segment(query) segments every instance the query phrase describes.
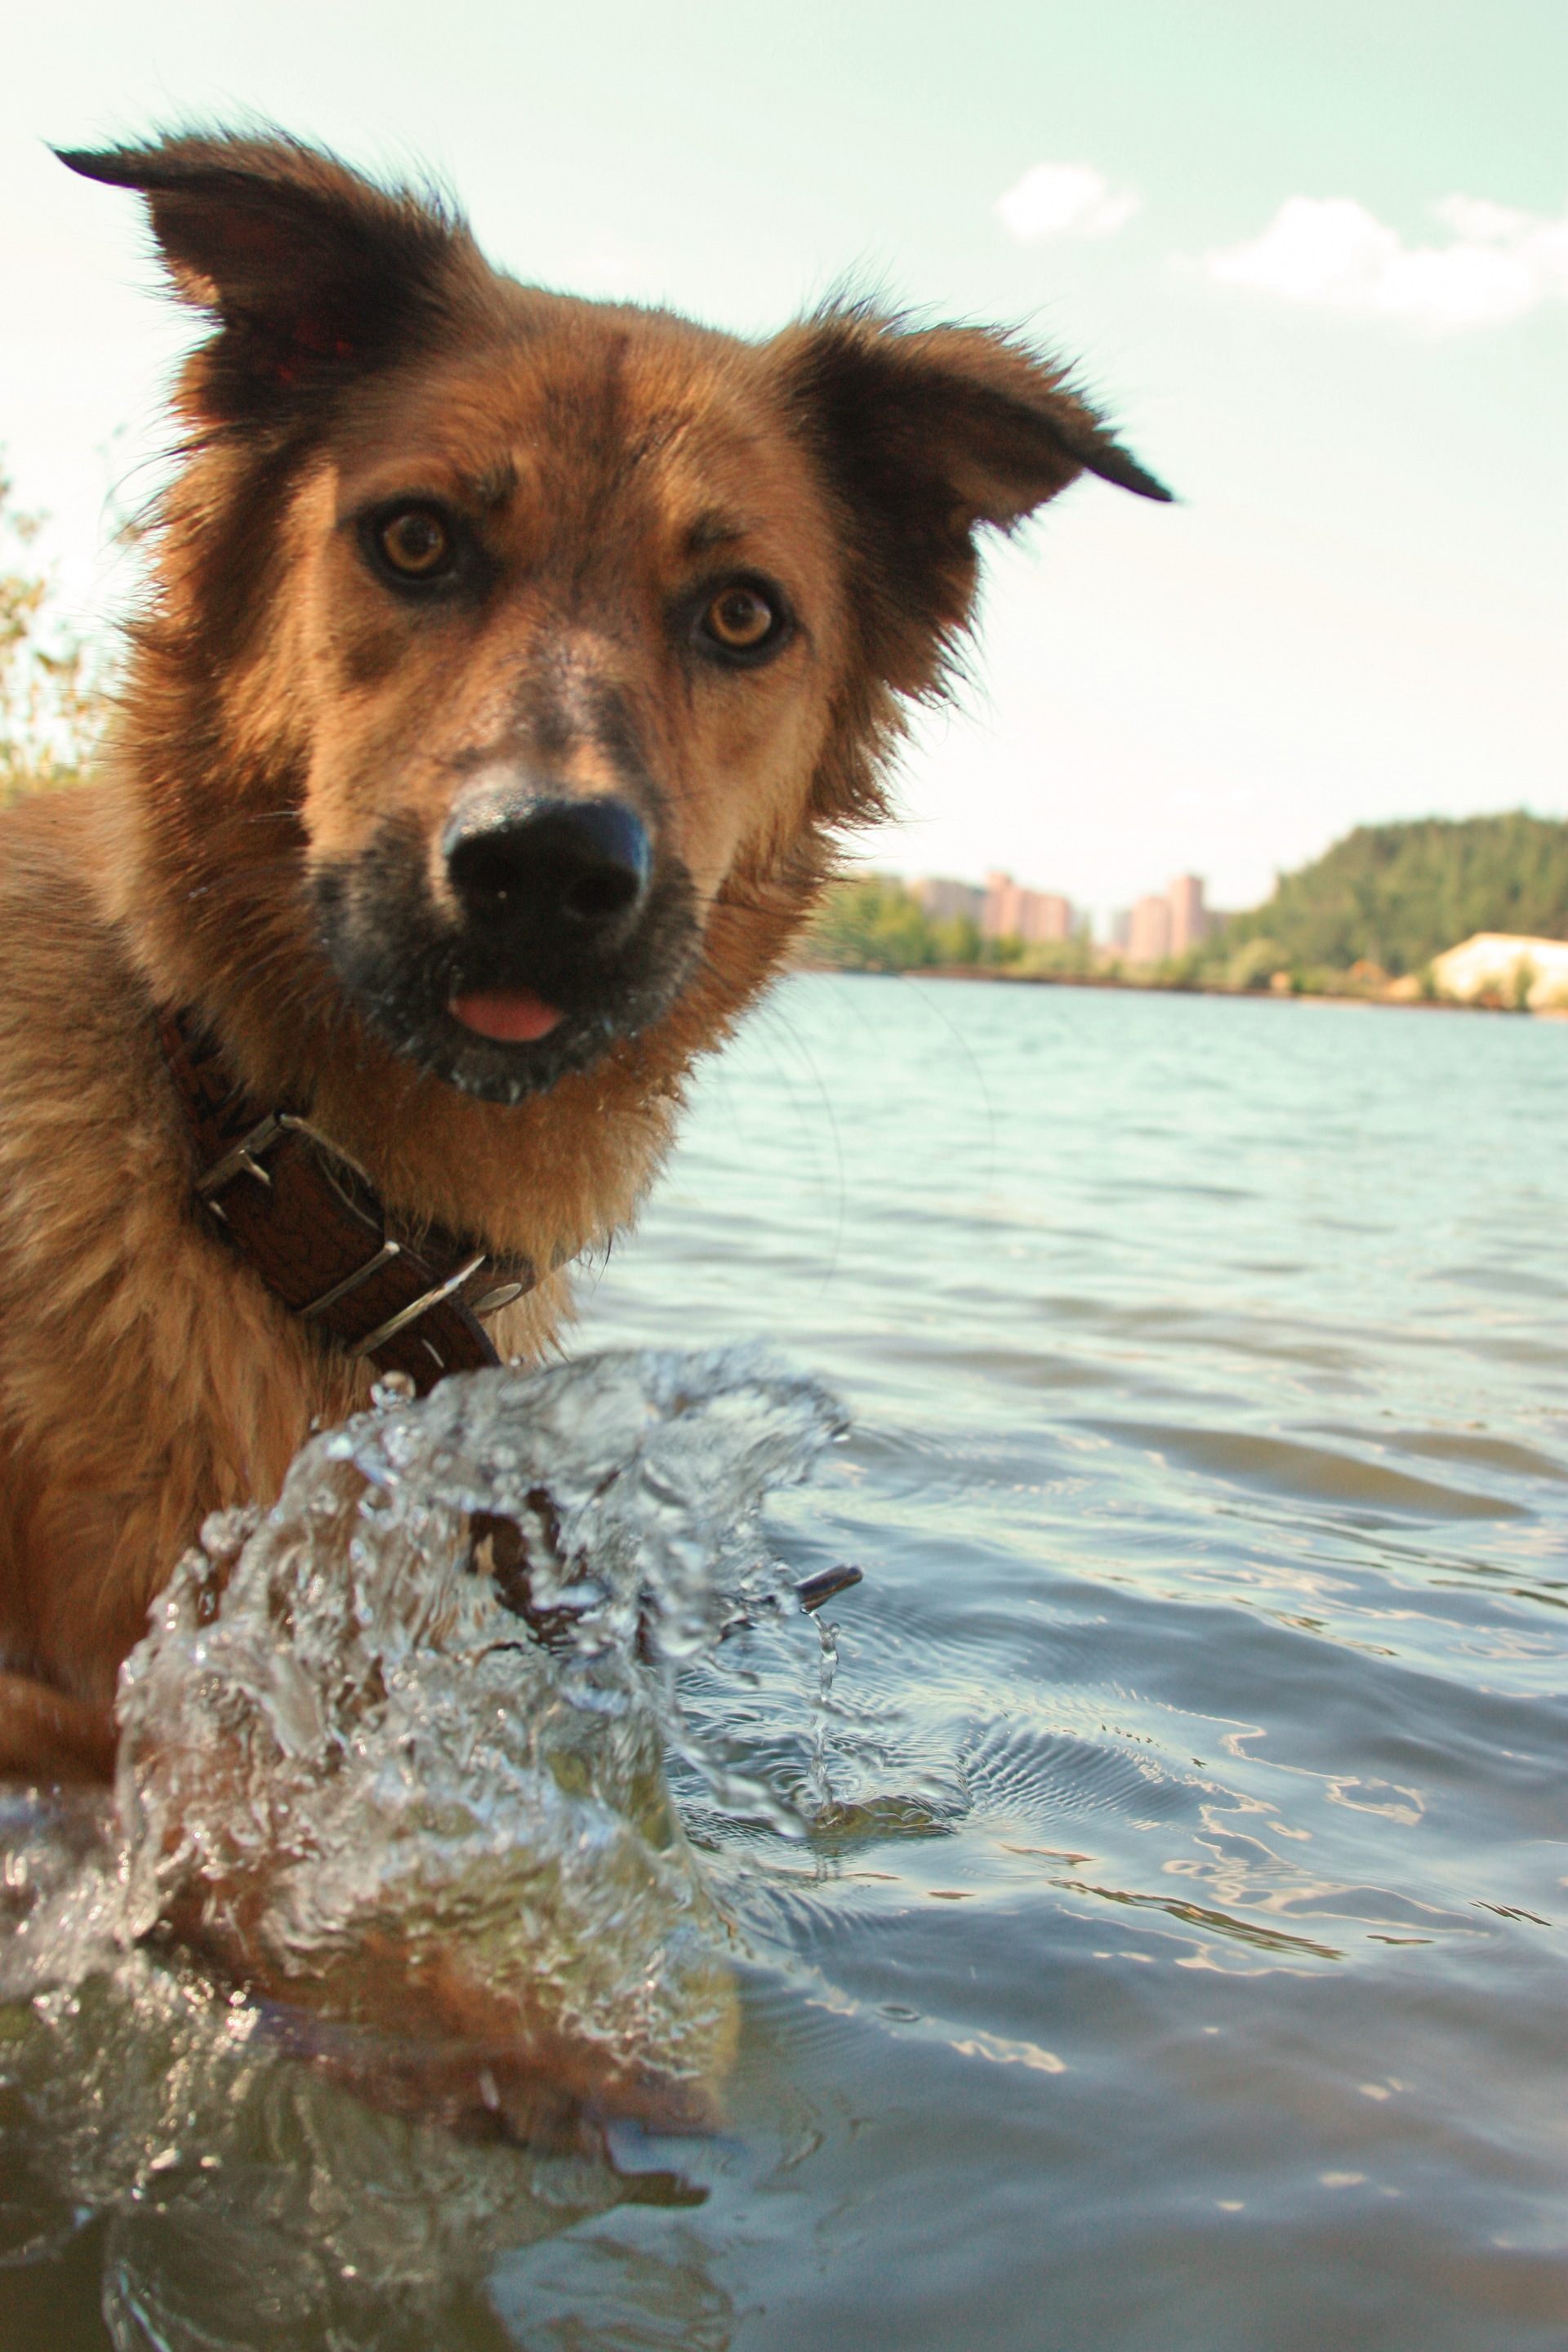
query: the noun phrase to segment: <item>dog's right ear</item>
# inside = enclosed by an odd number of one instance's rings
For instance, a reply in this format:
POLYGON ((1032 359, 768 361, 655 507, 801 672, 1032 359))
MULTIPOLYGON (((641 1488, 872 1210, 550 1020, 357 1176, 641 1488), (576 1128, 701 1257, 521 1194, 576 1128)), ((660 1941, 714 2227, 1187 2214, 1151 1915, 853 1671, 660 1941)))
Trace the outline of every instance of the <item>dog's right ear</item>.
POLYGON ((458 269, 475 257, 467 228, 435 204, 377 187, 333 158, 280 135, 263 138, 195 135, 107 151, 57 151, 68 168, 89 179, 142 194, 165 267, 179 298, 214 316, 220 329, 186 373, 185 397, 205 424, 260 421, 384 361, 435 318, 458 269))
POLYGON ((865 303, 836 303, 786 331, 772 347, 791 416, 809 444, 835 496, 854 563, 857 620, 869 664, 895 688, 920 695, 936 688, 972 611, 977 576, 977 530, 1010 531, 1086 470, 1142 498, 1166 503, 1172 495, 1115 439, 1056 363, 1005 331, 964 326, 913 327, 865 303))

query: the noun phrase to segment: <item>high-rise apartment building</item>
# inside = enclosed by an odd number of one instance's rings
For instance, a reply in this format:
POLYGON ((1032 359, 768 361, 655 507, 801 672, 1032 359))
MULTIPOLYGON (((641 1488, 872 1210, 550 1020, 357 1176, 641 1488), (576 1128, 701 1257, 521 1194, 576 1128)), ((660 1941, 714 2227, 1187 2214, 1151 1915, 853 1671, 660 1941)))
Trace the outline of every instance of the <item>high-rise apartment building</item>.
POLYGON ((1210 919, 1205 906, 1205 885, 1200 877, 1184 874, 1173 880, 1168 892, 1171 925, 1170 954, 1179 956, 1200 944, 1209 932, 1210 919))
POLYGON ((1205 885, 1199 877, 1185 875, 1175 877, 1163 895, 1152 895, 1138 901, 1132 908, 1113 919, 1111 938, 1131 964, 1150 965, 1186 954, 1208 936, 1213 919, 1205 905, 1205 885))
POLYGON ((1126 951, 1129 962, 1139 965, 1152 964, 1164 961, 1172 952, 1172 908, 1168 897, 1150 895, 1136 902, 1130 914, 1126 951))
POLYGON ((994 872, 988 876, 980 925, 983 935, 990 939, 1016 938, 1029 945, 1064 941, 1071 936, 1073 911, 1069 900, 1056 894, 1036 892, 1020 887, 1008 873, 994 872))

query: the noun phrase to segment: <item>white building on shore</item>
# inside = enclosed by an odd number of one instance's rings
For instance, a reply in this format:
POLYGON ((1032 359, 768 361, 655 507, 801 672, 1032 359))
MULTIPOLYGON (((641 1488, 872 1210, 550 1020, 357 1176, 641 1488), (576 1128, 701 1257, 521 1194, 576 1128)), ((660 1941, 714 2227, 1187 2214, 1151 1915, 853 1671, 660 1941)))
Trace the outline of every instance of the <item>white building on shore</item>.
POLYGON ((1568 941, 1514 935, 1479 933, 1433 960, 1432 977, 1439 996, 1465 1003, 1485 996, 1500 997, 1505 1003, 1522 1002, 1531 1012, 1568 1008, 1568 941))

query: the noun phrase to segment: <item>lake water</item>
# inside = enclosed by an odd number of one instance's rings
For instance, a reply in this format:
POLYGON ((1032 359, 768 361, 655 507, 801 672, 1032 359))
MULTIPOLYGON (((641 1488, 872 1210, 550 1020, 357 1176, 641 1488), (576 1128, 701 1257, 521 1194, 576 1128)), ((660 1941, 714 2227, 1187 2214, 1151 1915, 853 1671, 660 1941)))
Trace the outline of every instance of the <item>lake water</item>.
POLYGON ((0 2092, 0 2343, 30 2352, 330 2347, 700 2352, 1558 2352, 1568 2340, 1568 1024, 1331 1005, 812 975, 790 980, 710 1076, 645 1226, 594 1282, 574 1348, 700 1347, 756 1337, 838 1392, 854 1425, 810 1485, 779 1498, 770 1531, 795 1570, 855 1560, 867 1580, 828 1608, 829 1635, 708 1670, 697 1696, 757 1767, 806 1774, 820 1823, 805 1842, 723 1818, 688 1790, 688 1820, 742 1954, 742 2035, 725 2129, 707 2138, 619 2140, 612 2165, 465 2145, 310 2089, 284 2057, 252 2073, 244 2152, 192 2089, 177 2148, 162 2143, 200 1990, 169 1990, 158 2037, 86 1986, 57 1997, 53 2071, 0 2092))

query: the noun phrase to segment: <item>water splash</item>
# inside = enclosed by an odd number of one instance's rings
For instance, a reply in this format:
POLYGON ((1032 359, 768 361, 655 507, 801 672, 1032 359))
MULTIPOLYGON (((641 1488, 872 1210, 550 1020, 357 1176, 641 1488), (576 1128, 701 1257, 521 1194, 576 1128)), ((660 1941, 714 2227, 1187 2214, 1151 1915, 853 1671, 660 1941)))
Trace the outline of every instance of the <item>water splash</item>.
POLYGON ((681 1723, 678 1678, 736 1622, 787 1601, 792 1590, 760 1538, 757 1515, 767 1489, 801 1477, 842 1422, 826 1392, 742 1351, 606 1355, 542 1372, 492 1371, 449 1381, 418 1404, 384 1390, 378 1408, 306 1446, 266 1517, 218 1517, 179 1566, 121 1679, 119 1805, 124 1837, 34 1890, 9 1939, 3 1991, 73 1982, 148 1934, 168 1927, 265 1999, 313 2019, 311 2054, 374 2074, 384 2101, 527 2125, 541 2092, 669 2121, 704 2119, 736 2028, 725 1931, 669 1800, 662 1765, 667 1744, 698 1764, 720 1803, 782 1818, 781 1799, 706 1751, 681 1723))

